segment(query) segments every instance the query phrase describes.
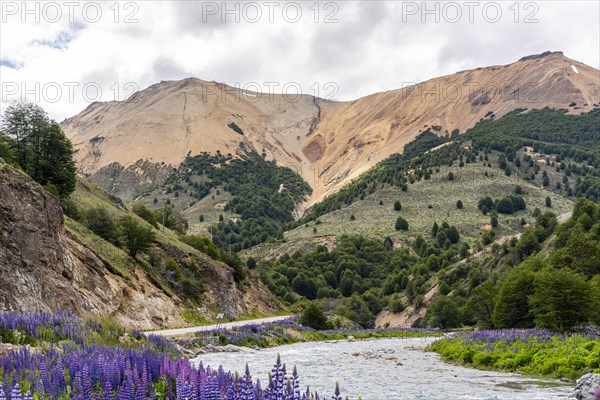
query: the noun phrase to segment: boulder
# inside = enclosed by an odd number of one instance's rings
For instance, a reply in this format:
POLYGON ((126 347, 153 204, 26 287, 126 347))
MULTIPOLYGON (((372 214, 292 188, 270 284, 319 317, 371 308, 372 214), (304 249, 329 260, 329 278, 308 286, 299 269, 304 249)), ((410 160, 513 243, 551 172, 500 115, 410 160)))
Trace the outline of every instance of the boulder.
POLYGON ((577 381, 576 387, 571 395, 570 394, 569 400, 600 400, 600 374, 595 374, 589 373, 584 375, 580 378, 577 381))

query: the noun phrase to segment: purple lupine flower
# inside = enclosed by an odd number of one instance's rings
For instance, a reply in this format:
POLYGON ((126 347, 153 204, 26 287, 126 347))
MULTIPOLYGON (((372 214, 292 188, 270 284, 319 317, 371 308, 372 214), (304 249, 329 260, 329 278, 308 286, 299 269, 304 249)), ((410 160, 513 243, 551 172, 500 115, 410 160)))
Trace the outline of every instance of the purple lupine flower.
POLYGON ((256 400, 256 394, 253 385, 252 379, 249 368, 248 364, 246 363, 245 371, 245 375, 242 379, 241 400, 256 400))
POLYGON ((15 382, 10 395, 11 400, 22 400, 22 395, 21 390, 17 382, 15 382))
POLYGON ((296 366, 294 366, 292 376, 291 378, 292 382, 292 391, 293 391, 291 399, 294 400, 301 400, 300 387, 299 378, 296 366))
POLYGON ((22 399, 25 400, 34 400, 33 395, 30 391, 29 391, 24 394, 23 395, 22 399))
POLYGON ((103 388, 102 400, 113 400, 114 396, 113 389, 111 385, 110 380, 105 377, 103 388))
POLYGON ((126 373, 125 379, 121 388, 118 392, 118 400, 134 400, 133 391, 133 384, 130 373, 126 373))
POLYGON ((334 394, 334 396, 332 396, 332 400, 343 400, 341 395, 340 394, 339 382, 336 382, 336 386, 334 394))

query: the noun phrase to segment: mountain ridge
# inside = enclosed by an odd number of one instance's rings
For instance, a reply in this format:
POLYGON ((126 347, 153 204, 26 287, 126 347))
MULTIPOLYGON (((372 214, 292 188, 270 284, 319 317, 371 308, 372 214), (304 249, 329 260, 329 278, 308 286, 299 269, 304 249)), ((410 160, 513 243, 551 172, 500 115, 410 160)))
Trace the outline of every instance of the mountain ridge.
POLYGON ((568 108, 570 113, 587 112, 600 102, 600 71, 564 56, 560 51, 524 57, 508 65, 492 66, 462 71, 398 89, 377 93, 351 101, 334 102, 302 94, 297 101, 291 102, 282 95, 267 96, 248 92, 219 83, 193 78, 157 83, 133 95, 129 101, 92 104, 78 115, 63 121, 63 130, 73 142, 80 171, 92 176, 106 166, 115 162, 126 168, 141 160, 178 166, 188 154, 195 155, 201 152, 238 154, 241 148, 250 149, 298 172, 313 187, 313 194, 304 206, 310 206, 393 153, 398 153, 423 130, 435 128, 436 134, 444 135, 456 129, 463 132, 482 118, 499 117, 517 108, 568 108), (451 97, 451 90, 458 88, 462 93, 458 99, 451 97))

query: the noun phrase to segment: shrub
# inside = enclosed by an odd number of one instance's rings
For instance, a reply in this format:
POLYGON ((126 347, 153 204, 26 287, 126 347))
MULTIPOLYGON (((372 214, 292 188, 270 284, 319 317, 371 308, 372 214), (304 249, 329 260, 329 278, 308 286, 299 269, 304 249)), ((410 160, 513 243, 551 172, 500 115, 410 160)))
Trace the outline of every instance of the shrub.
POLYGON ((134 205, 132 209, 135 214, 149 223, 154 227, 158 229, 158 222, 156 216, 156 214, 147 208, 144 204, 139 203, 134 205))
POLYGON ((505 214, 512 214, 514 213, 514 209, 513 204, 509 198, 501 198, 496 205, 496 209, 498 213, 505 214))
POLYGON ((463 209, 464 207, 463 202, 460 200, 458 200, 456 204, 457 209, 463 209))
POLYGON ((398 231, 408 231, 409 229, 409 225, 407 221, 402 217, 398 217, 395 224, 395 229, 398 231))
POLYGON ((390 311, 398 313, 403 311, 405 308, 404 304, 399 294, 397 293, 396 293, 391 296, 390 297, 388 301, 388 308, 390 311))
POLYGON ((485 197, 480 199, 478 205, 478 209, 483 211, 483 210, 485 207, 488 211, 494 208, 495 205, 493 200, 491 197, 487 196, 485 197))
POLYGON ((86 227, 99 236, 107 241, 116 245, 119 245, 119 233, 118 228, 112 217, 106 209, 100 207, 96 207, 88 210, 85 214, 85 218, 84 223, 86 227))
POLYGON ((317 330, 323 330, 330 329, 331 326, 321 308, 315 303, 310 303, 303 312, 301 318, 300 316, 299 322, 301 325, 310 327, 317 330))
POLYGON ((493 215, 490 220, 490 225, 491 223, 492 228, 496 228, 498 225, 498 218, 494 215, 493 215))
POLYGON ((72 199, 68 198, 62 198, 60 202, 63 212, 67 216, 72 219, 81 222, 84 218, 84 214, 79 208, 77 204, 72 199))
POLYGON ((529 304, 528 297, 534 293, 534 274, 529 268, 519 267, 511 272, 505 279, 500 287, 493 314, 493 321, 496 328, 526 328, 533 327, 534 323, 534 318, 529 309, 529 304))
POLYGON ((441 294, 431 305, 428 309, 425 318, 429 326, 439 328, 445 329, 457 327, 461 324, 461 314, 459 309, 454 300, 441 294))
POLYGON ((155 232, 136 221, 134 217, 128 215, 123 217, 119 221, 119 228, 122 240, 124 245, 127 249, 131 257, 135 259, 139 252, 147 251, 150 247, 156 236, 155 232))
POLYGON ((401 211, 402 207, 400 201, 396 201, 394 204, 394 210, 398 212, 401 211))

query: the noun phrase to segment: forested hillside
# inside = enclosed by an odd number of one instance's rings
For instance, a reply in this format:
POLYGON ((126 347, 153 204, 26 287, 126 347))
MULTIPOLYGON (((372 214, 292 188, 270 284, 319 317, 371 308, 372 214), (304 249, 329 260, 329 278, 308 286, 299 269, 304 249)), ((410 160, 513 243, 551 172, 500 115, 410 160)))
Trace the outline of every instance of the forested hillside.
POLYGON ((464 134, 438 138, 428 129, 407 146, 406 154, 392 156, 310 210, 305 217, 292 224, 282 243, 260 246, 247 252, 252 266, 264 256, 273 261, 257 262, 262 278, 277 295, 289 305, 302 304, 305 299, 321 301, 322 306, 367 326, 371 326, 382 309, 398 313, 419 324, 445 328, 479 324, 483 327, 510 327, 514 316, 502 316, 503 310, 526 310, 526 325, 548 327, 549 320, 538 298, 548 295, 549 289, 558 279, 573 283, 569 293, 582 300, 572 304, 564 297, 557 302, 570 305, 567 312, 574 317, 549 328, 562 330, 598 319, 589 305, 598 285, 598 280, 584 281, 599 274, 594 254, 600 254, 600 248, 593 232, 598 221, 595 186, 599 180, 598 144, 600 140, 600 109, 577 116, 566 115, 565 111, 545 109, 526 112, 519 109, 496 121, 493 114, 464 134), (531 291, 518 286, 525 294, 519 306, 514 303, 507 291, 514 274, 527 274, 531 291), (580 198, 570 219, 569 214, 576 198, 580 198), (567 223, 559 226, 558 217, 567 223))
POLYGON ((463 164, 478 161, 481 152, 487 153, 492 150, 504 153, 507 161, 512 164, 509 168, 522 169, 521 157, 517 157, 518 152, 528 146, 535 152, 552 155, 557 167, 568 176, 573 172, 579 173, 581 178, 573 189, 572 196, 583 196, 596 200, 600 199, 599 185, 600 151, 600 107, 581 115, 568 115, 565 110, 557 110, 547 108, 540 110, 516 110, 497 120, 491 114, 461 136, 452 135, 453 139, 449 145, 440 150, 430 153, 425 152, 451 139, 432 140, 431 132, 427 131, 418 136, 414 142, 407 145, 408 152, 403 155, 396 154, 381 162, 336 193, 313 207, 299 223, 307 222, 327 213, 345 206, 374 192, 383 185, 394 185, 407 191, 410 183, 431 177, 432 171, 450 163, 457 159, 463 164), (567 168, 569 163, 578 165, 574 167, 575 171, 567 168))
POLYGON ((174 206, 176 210, 185 212, 187 223, 182 233, 190 226, 199 226, 202 234, 212 236, 212 240, 216 245, 234 252, 245 249, 273 238, 282 238, 284 227, 293 220, 293 213, 296 207, 300 203, 310 194, 311 190, 307 183, 291 169, 279 166, 274 162, 265 161, 262 156, 254 152, 247 152, 242 157, 225 156, 219 153, 213 156, 206 153, 186 158, 182 165, 166 180, 165 184, 140 200, 152 208, 174 206), (210 203, 210 206, 204 206, 203 200, 210 203))

